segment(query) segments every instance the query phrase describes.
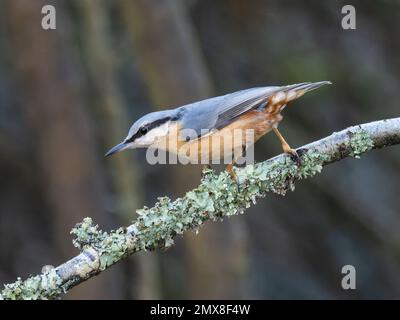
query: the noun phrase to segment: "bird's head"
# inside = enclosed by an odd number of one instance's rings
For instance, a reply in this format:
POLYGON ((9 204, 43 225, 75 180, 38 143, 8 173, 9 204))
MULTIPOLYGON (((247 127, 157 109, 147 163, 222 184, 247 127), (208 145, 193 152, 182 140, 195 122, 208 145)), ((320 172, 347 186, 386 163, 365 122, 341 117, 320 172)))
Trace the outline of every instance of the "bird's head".
POLYGON ((175 110, 167 110, 149 113, 136 121, 131 127, 126 138, 120 143, 108 151, 105 155, 107 157, 115 153, 122 151, 126 149, 145 148, 152 146, 160 139, 168 135, 171 122, 177 121, 179 117, 178 110, 174 109, 175 110))

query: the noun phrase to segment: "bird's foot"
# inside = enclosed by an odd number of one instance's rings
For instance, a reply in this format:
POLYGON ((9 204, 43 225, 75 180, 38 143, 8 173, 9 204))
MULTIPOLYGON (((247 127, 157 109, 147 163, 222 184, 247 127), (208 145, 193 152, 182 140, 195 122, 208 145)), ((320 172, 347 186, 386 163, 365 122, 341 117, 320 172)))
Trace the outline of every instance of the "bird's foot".
POLYGON ((229 173, 232 180, 233 181, 235 182, 238 187, 239 185, 239 181, 238 177, 235 172, 234 169, 234 168, 233 164, 230 164, 226 166, 226 171, 229 173))
POLYGON ((294 161, 297 165, 301 165, 302 163, 301 157, 305 154, 308 150, 304 148, 301 148, 297 150, 291 148, 287 148, 287 149, 283 151, 288 154, 290 157, 292 161, 294 161))
POLYGON ((292 161, 296 163, 296 165, 300 165, 301 164, 301 160, 300 156, 296 150, 291 148, 284 148, 284 152, 289 155, 292 161))

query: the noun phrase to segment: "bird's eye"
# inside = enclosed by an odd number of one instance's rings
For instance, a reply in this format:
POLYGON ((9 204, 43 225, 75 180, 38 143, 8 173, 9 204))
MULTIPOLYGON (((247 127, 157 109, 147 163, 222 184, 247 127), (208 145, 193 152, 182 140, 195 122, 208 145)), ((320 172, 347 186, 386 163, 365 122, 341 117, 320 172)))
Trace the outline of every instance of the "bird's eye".
POLYGON ((145 135, 148 131, 148 128, 146 127, 141 127, 139 130, 139 131, 141 135, 145 135))

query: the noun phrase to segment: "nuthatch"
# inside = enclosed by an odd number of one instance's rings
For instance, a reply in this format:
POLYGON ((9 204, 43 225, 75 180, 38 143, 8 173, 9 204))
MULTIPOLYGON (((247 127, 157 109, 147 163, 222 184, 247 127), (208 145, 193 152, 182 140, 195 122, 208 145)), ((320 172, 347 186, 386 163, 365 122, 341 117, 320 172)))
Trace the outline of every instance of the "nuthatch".
MULTIPOLYGON (((215 158, 215 150, 221 156, 227 153, 233 154, 236 149, 243 151, 250 146, 241 139, 232 146, 232 150, 224 150, 224 146, 218 145, 218 151, 212 146, 211 138, 222 138, 228 135, 232 136, 232 132, 237 129, 245 130, 252 129, 254 133, 253 143, 273 129, 282 144, 283 151, 297 157, 296 151, 289 146, 277 128, 279 123, 283 118, 281 114, 287 103, 298 98, 307 92, 332 82, 326 81, 313 83, 309 82, 285 86, 260 87, 248 89, 192 103, 173 109, 149 113, 138 120, 131 127, 125 140, 108 151, 105 156, 109 156, 117 152, 130 148, 147 148, 155 145, 164 146, 165 151, 177 153, 178 149, 189 144, 198 143, 198 156, 206 156, 209 160, 212 153, 215 158), (180 135, 186 129, 190 129, 194 134, 181 139, 180 135), (172 141, 178 141, 174 144, 168 143, 172 141)), ((233 158, 227 169, 234 177, 233 166, 237 159, 233 158)))

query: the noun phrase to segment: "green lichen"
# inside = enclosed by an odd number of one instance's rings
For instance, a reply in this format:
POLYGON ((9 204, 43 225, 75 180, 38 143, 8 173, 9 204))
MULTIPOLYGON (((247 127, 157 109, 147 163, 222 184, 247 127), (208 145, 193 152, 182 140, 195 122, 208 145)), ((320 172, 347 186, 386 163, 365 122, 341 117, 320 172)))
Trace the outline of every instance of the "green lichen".
POLYGON ((179 198, 172 202, 169 198, 159 198, 155 206, 151 208, 146 207, 137 211, 138 215, 135 225, 138 231, 135 238, 136 250, 152 250, 156 248, 167 248, 173 244, 173 237, 177 235, 183 234, 186 230, 193 229, 197 230, 206 220, 216 220, 236 213, 237 209, 235 203, 237 196, 237 186, 226 172, 216 175, 212 172, 208 172, 204 177, 199 187, 187 193, 185 197, 179 198))
POLYGON ((243 181, 245 193, 244 194, 254 199, 257 197, 263 197, 269 192, 285 195, 288 190, 294 191, 294 182, 297 180, 304 179, 313 176, 321 171, 325 162, 329 157, 314 151, 309 151, 302 155, 300 164, 295 163, 288 155, 271 161, 267 161, 253 166, 248 166, 238 172, 239 179, 243 181))
POLYGON ((361 129, 354 132, 349 132, 348 135, 350 139, 345 142, 346 146, 350 147, 351 150, 349 155, 357 159, 360 158, 360 155, 370 150, 374 147, 374 143, 369 134, 364 130, 361 129))
POLYGON ((54 269, 53 269, 45 273, 35 276, 29 278, 24 281, 20 280, 22 279, 18 277, 16 282, 10 284, 6 284, 0 295, 0 300, 26 300, 51 299, 56 298, 62 294, 63 292, 62 286, 63 282, 54 269))
POLYGON ((172 245, 174 236, 181 234, 190 229, 198 230, 206 220, 216 220, 242 213, 259 197, 264 197, 269 191, 283 195, 289 190, 294 190, 294 181, 312 176, 320 172, 324 163, 329 157, 316 152, 308 151, 302 157, 300 166, 292 161, 289 156, 282 157, 277 160, 264 162, 256 165, 251 165, 236 171, 239 180, 239 184, 233 181, 227 171, 217 175, 208 169, 203 172, 203 178, 199 187, 187 193, 185 197, 177 199, 173 202, 168 198, 160 198, 153 208, 145 208, 137 211, 138 218, 135 224, 138 231, 135 238, 136 250, 151 250, 157 248, 166 248, 172 245))
POLYGON ((322 170, 323 163, 327 160, 327 156, 309 150, 302 156, 300 165, 296 163, 288 156, 254 165, 250 165, 242 169, 237 169, 239 184, 234 181, 226 171, 216 175, 214 171, 208 169, 203 172, 203 178, 199 187, 187 193, 185 197, 172 201, 166 197, 159 198, 155 206, 151 208, 145 207, 137 211, 138 219, 134 222, 135 230, 134 241, 130 243, 127 242, 125 230, 121 228, 110 233, 102 232, 88 217, 70 232, 76 236, 73 242, 75 246, 81 250, 88 246, 92 247, 99 253, 101 270, 107 268, 129 252, 144 250, 153 250, 157 248, 165 249, 174 244, 173 238, 177 235, 181 235, 186 231, 192 229, 197 230, 208 220, 220 220, 226 217, 242 213, 259 197, 264 197, 268 192, 272 192, 283 195, 289 190, 294 190, 294 182, 314 175, 322 170))
POLYGON ((129 245, 129 238, 126 234, 126 231, 123 227, 109 233, 100 230, 98 226, 94 224, 91 218, 85 218, 82 223, 77 224, 77 226, 71 230, 71 234, 75 235, 75 239, 73 241, 74 246, 81 250, 83 250, 88 247, 95 249, 99 256, 100 270, 104 270, 121 259, 121 257, 128 253, 129 245))
POLYGON ((93 224, 93 220, 90 217, 84 218, 82 222, 78 224, 72 229, 70 233, 74 235, 75 237, 73 241, 74 246, 81 250, 82 250, 87 246, 92 246, 103 241, 107 237, 107 233, 100 230, 98 226, 93 224))
POLYGON ((226 171, 218 174, 208 169, 203 172, 203 178, 200 185, 195 189, 187 193, 185 197, 172 201, 166 197, 159 198, 157 203, 151 208, 145 207, 137 211, 138 219, 134 222, 135 230, 134 242, 127 243, 125 230, 121 228, 110 233, 103 232, 94 224, 90 218, 86 218, 70 232, 76 236, 73 242, 76 247, 83 251, 87 245, 93 248, 99 253, 101 270, 107 268, 129 252, 144 250, 165 249, 174 244, 173 238, 177 235, 181 235, 189 229, 197 230, 208 220, 220 220, 226 217, 239 214, 256 202, 256 198, 263 197, 269 192, 285 195, 288 190, 294 190, 294 181, 315 175, 320 172, 327 156, 313 151, 309 151, 302 155, 300 166, 287 156, 255 165, 250 165, 236 171, 239 181, 238 185, 226 171))

